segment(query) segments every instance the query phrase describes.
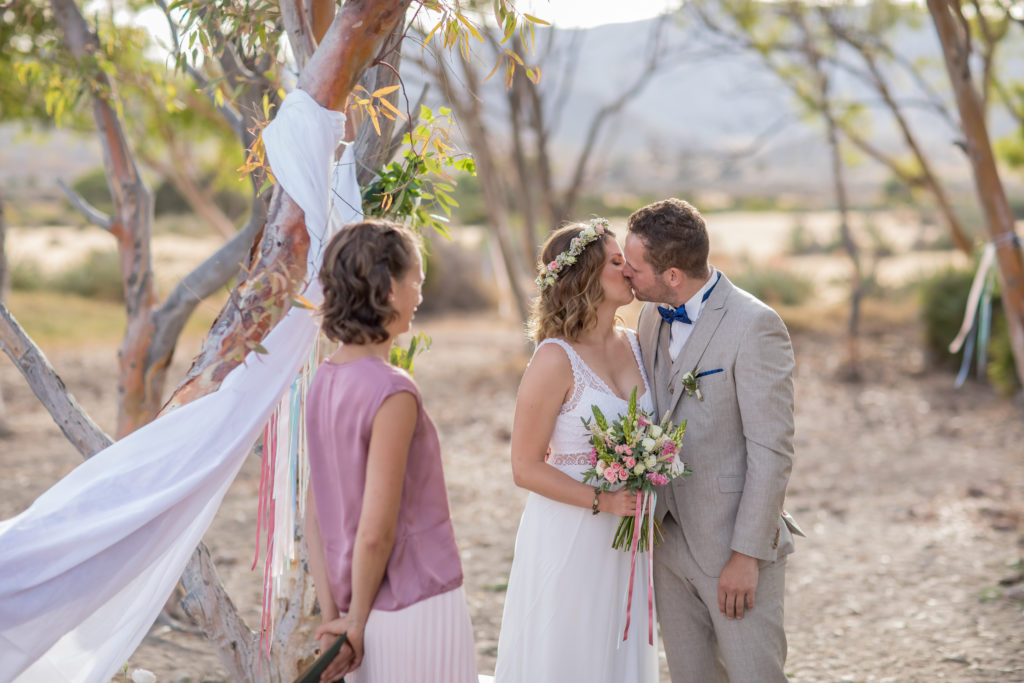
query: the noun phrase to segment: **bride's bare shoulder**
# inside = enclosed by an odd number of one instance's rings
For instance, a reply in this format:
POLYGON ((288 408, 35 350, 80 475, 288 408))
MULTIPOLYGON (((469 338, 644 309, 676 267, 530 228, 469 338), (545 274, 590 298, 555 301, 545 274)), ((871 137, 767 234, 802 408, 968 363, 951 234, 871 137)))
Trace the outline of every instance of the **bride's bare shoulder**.
POLYGON ((529 363, 527 371, 536 374, 543 375, 549 373, 563 374, 572 377, 571 347, 563 340, 557 339, 549 339, 539 344, 529 363))
POLYGON ((538 346, 524 373, 520 387, 520 398, 524 395, 558 397, 561 401, 561 396, 572 388, 574 375, 569 354, 571 350, 558 343, 547 342, 538 346))

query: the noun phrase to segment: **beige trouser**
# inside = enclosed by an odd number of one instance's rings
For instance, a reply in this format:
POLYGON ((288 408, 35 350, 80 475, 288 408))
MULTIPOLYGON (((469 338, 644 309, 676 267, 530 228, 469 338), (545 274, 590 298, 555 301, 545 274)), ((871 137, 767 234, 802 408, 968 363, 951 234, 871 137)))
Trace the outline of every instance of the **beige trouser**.
POLYGON ((774 562, 761 562, 753 610, 747 610, 742 620, 728 619, 718 610, 718 578, 703 573, 692 556, 681 529, 670 513, 663 520, 664 539, 654 551, 654 576, 657 607, 672 683, 785 683, 783 670, 787 648, 783 622, 783 606, 785 571, 785 556, 774 562))

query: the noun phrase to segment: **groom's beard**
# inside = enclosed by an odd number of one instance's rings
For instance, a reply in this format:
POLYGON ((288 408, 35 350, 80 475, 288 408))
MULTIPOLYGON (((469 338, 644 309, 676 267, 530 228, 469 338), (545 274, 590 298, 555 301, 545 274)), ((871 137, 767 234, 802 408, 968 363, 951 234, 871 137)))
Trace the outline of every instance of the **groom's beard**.
POLYGON ((636 298, 642 301, 649 302, 670 303, 673 296, 672 290, 666 285, 660 282, 655 282, 648 288, 638 289, 632 281, 630 282, 633 292, 636 298))

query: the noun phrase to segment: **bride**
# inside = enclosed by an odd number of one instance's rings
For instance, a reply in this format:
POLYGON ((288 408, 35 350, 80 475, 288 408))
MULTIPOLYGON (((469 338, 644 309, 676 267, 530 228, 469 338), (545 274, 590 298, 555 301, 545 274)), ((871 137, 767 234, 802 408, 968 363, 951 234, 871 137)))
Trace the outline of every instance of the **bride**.
POLYGON ((515 484, 530 491, 518 532, 499 639, 495 683, 587 682, 644 683, 658 680, 657 647, 648 644, 648 586, 645 562, 637 564, 628 639, 622 643, 631 555, 610 547, 620 517, 635 514, 635 494, 625 490, 603 493, 582 482, 582 474, 589 466, 590 439, 581 418, 591 419, 594 404, 611 420, 625 412, 632 388, 637 387, 639 407, 651 413, 652 399, 634 331, 616 326, 616 309, 634 300, 630 285, 623 276, 624 257, 605 220, 595 219, 588 224, 572 224, 553 233, 542 249, 539 291, 530 326, 537 347, 519 388, 511 442, 511 460, 515 484))

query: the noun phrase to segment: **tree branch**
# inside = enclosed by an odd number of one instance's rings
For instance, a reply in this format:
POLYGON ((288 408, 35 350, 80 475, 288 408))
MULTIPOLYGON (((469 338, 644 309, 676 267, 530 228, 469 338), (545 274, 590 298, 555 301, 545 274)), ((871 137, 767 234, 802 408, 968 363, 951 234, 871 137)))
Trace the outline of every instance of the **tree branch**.
POLYGON ((112 227, 112 218, 93 206, 83 197, 77 192, 65 183, 62 179, 58 179, 57 183, 73 206, 90 223, 106 230, 110 231, 112 227))
POLYGON ((0 347, 19 370, 33 392, 50 414, 65 436, 84 458, 88 458, 109 445, 114 441, 82 410, 76 399, 72 396, 43 353, 28 336, 7 308, 0 302, 0 347))
POLYGON ((604 105, 595 115, 591 122, 579 157, 559 210, 560 215, 556 217, 556 223, 568 217, 573 210, 581 190, 589 161, 597 146, 597 139, 607 122, 647 86, 650 80, 661 66, 661 47, 670 15, 662 15, 657 21, 652 29, 652 38, 648 45, 648 58, 645 66, 627 89, 618 95, 615 100, 604 105))
POLYGON ((251 214, 246 226, 180 281, 164 302, 154 313, 154 328, 153 339, 147 355, 147 363, 151 364, 170 360, 181 332, 195 309, 202 301, 223 287, 243 268, 255 238, 265 226, 267 212, 263 198, 254 195, 251 204, 251 214))

